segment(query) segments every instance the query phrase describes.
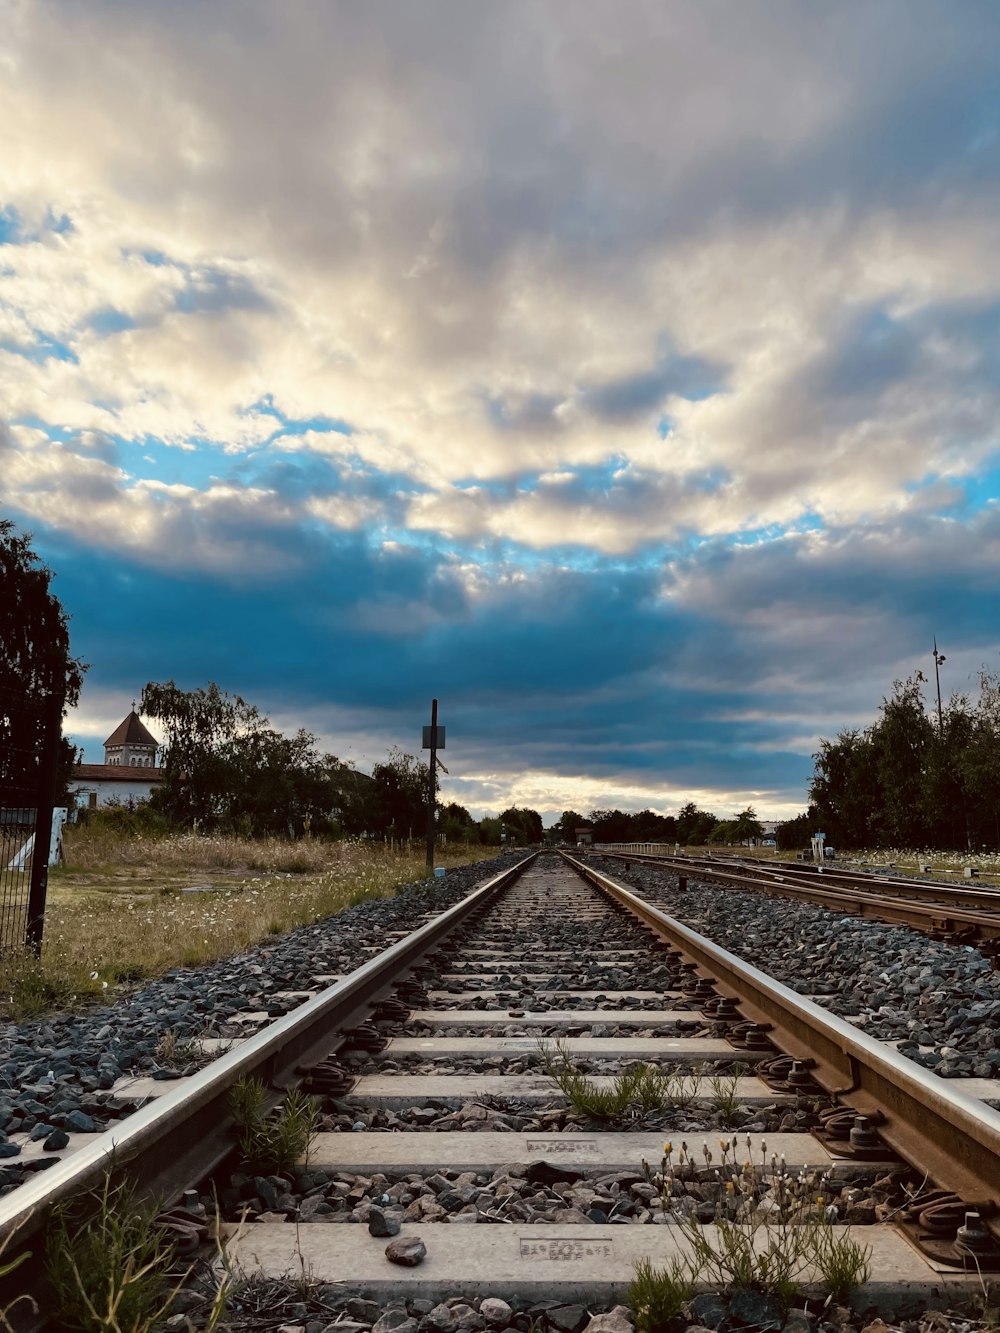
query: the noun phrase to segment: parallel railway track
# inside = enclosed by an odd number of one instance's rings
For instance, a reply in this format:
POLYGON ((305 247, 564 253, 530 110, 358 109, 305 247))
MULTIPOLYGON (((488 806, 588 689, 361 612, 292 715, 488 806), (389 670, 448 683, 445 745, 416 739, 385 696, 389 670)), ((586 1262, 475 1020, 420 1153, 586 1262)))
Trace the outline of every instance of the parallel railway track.
POLYGON ((617 862, 649 866, 677 876, 690 877, 737 889, 748 888, 778 897, 786 897, 869 919, 908 925, 934 938, 974 944, 996 964, 1000 959, 1000 889, 972 883, 959 885, 898 875, 852 871, 831 865, 813 866, 743 860, 733 857, 697 857, 664 855, 601 849, 601 855, 617 862))
POLYGON ((607 1131, 569 1113, 540 1065, 539 1036, 594 1072, 593 1086, 608 1087, 616 1071, 635 1060, 682 1066, 720 1064, 734 1073, 733 1091, 744 1107, 776 1107, 795 1123, 797 1109, 830 1100, 845 1108, 831 1123, 843 1137, 820 1142, 787 1133, 779 1142, 789 1162, 813 1163, 842 1176, 863 1173, 870 1159, 889 1171, 897 1154, 962 1202, 938 1202, 930 1263, 890 1228, 864 1229, 877 1254, 871 1297, 886 1300, 924 1284, 965 1289, 964 1259, 950 1234, 973 1208, 985 1222, 965 1235, 982 1248, 975 1262, 990 1266, 1000 1189, 1000 1115, 678 923, 619 883, 571 857, 524 860, 259 1032, 0 1201, 0 1236, 36 1251, 51 1206, 97 1183, 110 1164, 150 1193, 180 1194, 218 1169, 233 1147, 226 1100, 236 1080, 250 1074, 263 1078, 276 1098, 297 1083, 325 1098, 331 1132, 319 1134, 310 1163, 312 1189, 273 1190, 275 1209, 255 1202, 252 1221, 232 1231, 233 1261, 275 1275, 307 1269, 320 1282, 384 1302, 401 1292, 433 1301, 460 1294, 610 1305, 623 1294, 635 1259, 649 1253, 660 1263, 675 1242, 673 1227, 638 1225, 656 1220, 637 1174, 641 1160, 658 1158, 664 1134, 644 1120, 607 1131), (362 1220, 372 1199, 385 1194, 389 1214, 403 1213, 402 1236, 420 1233, 428 1258, 413 1270, 394 1267, 366 1225, 337 1225, 362 1220), (495 1176, 513 1162, 503 1180, 515 1202, 499 1206, 495 1176), (458 1112, 462 1106, 483 1114, 474 1133, 458 1112), (767 1087, 757 1075, 764 1065, 778 1086, 767 1087))

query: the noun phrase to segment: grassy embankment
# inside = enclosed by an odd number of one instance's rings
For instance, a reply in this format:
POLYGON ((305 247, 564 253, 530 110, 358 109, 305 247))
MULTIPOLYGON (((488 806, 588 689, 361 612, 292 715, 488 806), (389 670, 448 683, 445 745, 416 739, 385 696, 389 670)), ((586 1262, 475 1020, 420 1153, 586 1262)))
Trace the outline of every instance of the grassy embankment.
MULTIPOLYGON (((55 1009, 78 1008, 122 985, 154 977, 176 966, 194 966, 232 955, 273 936, 332 915, 367 898, 389 896, 401 886, 427 876, 422 845, 389 849, 380 844, 181 835, 159 836, 105 828, 68 827, 65 839, 66 865, 50 871, 42 960, 0 958, 0 1018, 17 1019, 55 1009)), ((452 846, 437 851, 437 865, 466 864, 496 855, 496 848, 452 846)))

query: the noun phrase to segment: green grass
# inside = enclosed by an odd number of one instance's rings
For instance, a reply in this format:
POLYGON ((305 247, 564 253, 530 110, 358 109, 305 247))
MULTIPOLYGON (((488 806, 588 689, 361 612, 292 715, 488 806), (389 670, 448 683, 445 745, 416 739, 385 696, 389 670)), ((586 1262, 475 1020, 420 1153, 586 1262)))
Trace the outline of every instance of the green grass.
MULTIPOLYGON (((53 1325, 64 1333, 161 1333, 177 1297, 199 1267, 205 1270, 197 1285, 202 1306, 197 1326, 201 1333, 216 1333, 227 1310, 236 1279, 224 1253, 218 1211, 214 1224, 215 1263, 177 1263, 177 1217, 160 1213, 158 1203, 138 1199, 134 1185, 126 1179, 113 1185, 109 1171, 99 1188, 56 1205, 46 1232, 46 1266, 54 1294, 53 1325)), ((10 1327, 1 1311, 0 1326, 10 1327)), ((194 1327, 185 1319, 184 1328, 194 1327)))
POLYGON ((564 1042, 557 1040, 553 1045, 541 1039, 538 1044, 544 1072, 560 1090, 578 1114, 587 1118, 608 1123, 623 1120, 632 1111, 644 1114, 668 1108, 678 1108, 688 1105, 694 1098, 698 1082, 697 1076, 642 1063, 633 1065, 614 1077, 610 1086, 602 1087, 578 1070, 572 1061, 564 1042))
POLYGON ((310 1146, 319 1122, 319 1106, 316 1100, 295 1089, 288 1092, 281 1103, 269 1113, 265 1112, 266 1090, 264 1085, 257 1077, 238 1081, 230 1092, 229 1103, 238 1134, 240 1156, 244 1168, 258 1175, 280 1174, 291 1169, 301 1160, 307 1159, 310 1146))
POLYGON ((647 1257, 639 1260, 634 1265, 635 1275, 627 1290, 626 1301, 635 1314, 635 1323, 638 1333, 668 1333, 694 1293, 694 1285, 687 1262, 674 1256, 664 1268, 655 1268, 647 1257))
POLYGON ((650 1179, 659 1187, 662 1209, 675 1223, 687 1252, 681 1260, 688 1279, 722 1291, 749 1290, 773 1295, 786 1311, 799 1291, 800 1283, 818 1276, 829 1296, 842 1303, 870 1277, 870 1251, 854 1240, 848 1227, 833 1225, 827 1213, 828 1176, 809 1168, 792 1175, 781 1158, 767 1156, 763 1141, 756 1164, 749 1136, 745 1158, 738 1150, 737 1139, 720 1140, 721 1159, 717 1164, 712 1150, 703 1148, 704 1164, 700 1171, 683 1144, 676 1162, 671 1144, 666 1144, 659 1172, 654 1175, 644 1166, 650 1179), (715 1199, 711 1227, 677 1203, 687 1181, 693 1178, 700 1192, 695 1197, 715 1199))
POLYGON ((47 1233, 47 1269, 55 1292, 58 1327, 72 1333, 146 1333, 167 1316, 178 1289, 169 1276, 176 1252, 165 1231, 155 1223, 156 1207, 138 1205, 129 1186, 122 1184, 113 1187, 107 1177, 101 1190, 73 1204, 57 1206, 47 1233))

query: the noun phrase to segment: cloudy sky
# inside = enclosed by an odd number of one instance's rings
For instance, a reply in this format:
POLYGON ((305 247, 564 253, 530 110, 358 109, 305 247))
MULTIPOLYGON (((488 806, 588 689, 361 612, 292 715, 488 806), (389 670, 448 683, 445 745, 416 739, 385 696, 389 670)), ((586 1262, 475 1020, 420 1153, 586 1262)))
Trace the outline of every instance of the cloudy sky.
POLYGON ((33 533, 72 620, 73 648, 93 665, 69 729, 90 760, 148 679, 219 683, 364 768, 396 744, 415 750, 434 694, 449 732, 443 793, 479 814, 516 801, 549 813, 609 805, 670 811, 691 798, 726 816, 749 802, 764 816, 801 810, 818 738, 870 720, 894 677, 929 668, 934 634, 946 655, 943 688, 967 688, 981 663, 998 664, 1000 320, 1000 11, 994 2, 743 0, 285 0, 0 0, 0 511, 33 533))

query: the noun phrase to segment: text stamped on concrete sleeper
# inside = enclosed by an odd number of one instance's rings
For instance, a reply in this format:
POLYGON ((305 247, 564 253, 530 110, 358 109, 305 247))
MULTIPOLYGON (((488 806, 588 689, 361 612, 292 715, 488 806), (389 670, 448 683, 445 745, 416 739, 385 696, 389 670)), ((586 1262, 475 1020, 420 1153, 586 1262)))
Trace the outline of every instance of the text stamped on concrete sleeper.
POLYGON ((547 1238, 531 1239, 521 1237, 520 1242, 520 1258, 525 1259, 536 1259, 563 1262, 573 1262, 589 1258, 602 1257, 609 1258, 613 1256, 613 1245, 610 1238, 597 1238, 585 1240, 572 1238, 547 1238))
POLYGON ((551 1155, 586 1155, 594 1151, 597 1145, 594 1139, 565 1139, 561 1137, 550 1139, 528 1139, 527 1144, 527 1152, 532 1153, 541 1153, 551 1155))

